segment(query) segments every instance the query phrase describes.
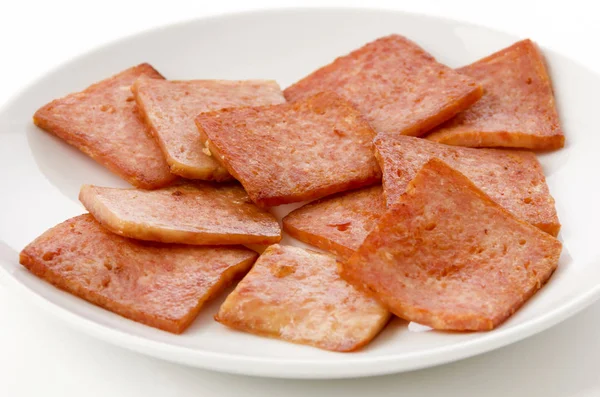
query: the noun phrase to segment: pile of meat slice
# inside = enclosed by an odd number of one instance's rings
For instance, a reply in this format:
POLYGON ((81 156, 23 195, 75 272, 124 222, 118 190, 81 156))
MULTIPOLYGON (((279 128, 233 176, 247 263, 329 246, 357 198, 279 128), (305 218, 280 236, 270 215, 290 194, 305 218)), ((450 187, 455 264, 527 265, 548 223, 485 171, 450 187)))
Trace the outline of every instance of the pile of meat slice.
POLYGON ((540 164, 532 150, 556 150, 564 145, 551 84, 541 53, 534 43, 526 39, 463 68, 452 69, 442 64, 415 43, 397 34, 377 39, 319 69, 283 91, 275 81, 166 80, 149 64, 136 66, 78 92, 50 102, 35 113, 34 124, 74 146, 134 186, 128 189, 83 185, 79 197, 88 212, 49 229, 21 251, 20 262, 33 273, 60 288, 132 320, 170 332, 181 333, 192 323, 206 301, 241 279, 215 316, 216 321, 237 330, 336 351, 351 351, 368 344, 386 325, 392 315, 442 330, 485 331, 500 325, 548 281, 558 264, 562 244, 556 239, 561 225, 540 164), (282 230, 273 206, 310 201, 282 218, 283 230, 294 238, 321 249, 317 251, 281 244, 282 230))

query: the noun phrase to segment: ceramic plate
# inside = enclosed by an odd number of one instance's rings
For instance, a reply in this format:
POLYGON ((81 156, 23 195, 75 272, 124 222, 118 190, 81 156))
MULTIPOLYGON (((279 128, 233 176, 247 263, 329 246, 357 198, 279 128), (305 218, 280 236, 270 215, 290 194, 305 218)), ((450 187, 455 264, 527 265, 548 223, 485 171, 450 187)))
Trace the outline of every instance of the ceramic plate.
POLYGON ((192 21, 143 33, 100 48, 65 64, 28 87, 0 110, 0 269, 4 279, 24 296, 31 298, 45 311, 53 313, 85 332, 107 341, 142 353, 193 366, 241 374, 296 378, 331 378, 364 376, 412 370, 456 360, 507 345, 554 325, 587 306, 600 296, 600 248, 596 229, 600 222, 600 180, 596 171, 600 169, 597 97, 600 87, 600 76, 543 46, 553 80, 567 143, 562 151, 539 155, 563 225, 559 238, 565 243, 559 267, 547 286, 501 327, 487 333, 446 333, 430 331, 395 319, 376 340, 363 350, 355 353, 334 353, 232 331, 212 320, 223 297, 205 308, 193 325, 182 335, 172 335, 125 319, 58 290, 30 274, 18 264, 18 252, 29 242, 48 228, 84 211, 77 198, 80 185, 87 183, 108 186, 125 186, 124 182, 76 150, 33 126, 31 117, 36 109, 52 99, 83 88, 134 64, 148 61, 169 79, 275 79, 285 87, 336 57, 380 36, 398 33, 413 39, 444 63, 454 67, 464 65, 517 41, 518 37, 459 22, 388 11, 310 9, 245 13, 192 21))

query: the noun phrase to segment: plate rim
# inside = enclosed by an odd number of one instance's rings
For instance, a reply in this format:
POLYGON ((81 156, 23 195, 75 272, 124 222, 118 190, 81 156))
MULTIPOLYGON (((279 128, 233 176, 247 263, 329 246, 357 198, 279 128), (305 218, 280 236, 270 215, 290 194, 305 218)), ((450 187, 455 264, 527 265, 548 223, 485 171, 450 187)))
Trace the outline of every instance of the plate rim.
MULTIPOLYGON (((63 320, 71 327, 82 331, 98 339, 139 353, 190 366, 227 373, 276 378, 299 379, 335 379, 383 375, 421 369, 459 360, 488 352, 524 339, 547 329, 578 313, 596 301, 600 299, 600 284, 595 285, 560 305, 534 319, 511 327, 503 331, 495 330, 479 338, 417 352, 398 354, 381 357, 365 357, 357 358, 347 354, 340 353, 341 360, 322 361, 318 359, 255 357, 237 354, 205 351, 144 338, 83 317, 58 304, 51 301, 19 280, 9 269, 15 265, 0 257, 0 281, 21 296, 29 300, 38 307, 63 320)), ((8 108, 22 96, 48 77, 67 66, 104 49, 165 29, 175 29, 188 25, 222 19, 259 16, 287 13, 378 13, 385 12, 416 18, 422 18, 482 29, 512 37, 518 39, 515 35, 507 31, 460 19, 379 7, 275 7, 213 14, 160 25, 109 41, 63 61, 34 78, 10 96, 0 107, 0 114, 6 113, 8 108)), ((547 45, 539 45, 542 49, 571 62, 600 78, 600 73, 577 59, 564 55, 547 45)))

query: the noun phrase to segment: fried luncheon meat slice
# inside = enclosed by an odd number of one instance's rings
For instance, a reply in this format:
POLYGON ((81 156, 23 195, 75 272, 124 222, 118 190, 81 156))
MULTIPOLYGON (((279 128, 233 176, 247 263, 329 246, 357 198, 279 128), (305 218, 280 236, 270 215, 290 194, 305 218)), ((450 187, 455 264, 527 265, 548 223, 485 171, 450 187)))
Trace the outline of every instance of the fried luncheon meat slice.
POLYGON ((380 216, 384 213, 386 208, 381 185, 341 193, 318 200, 305 205, 291 212, 283 218, 283 227, 286 232, 298 240, 335 254, 342 261, 349 258, 362 243, 364 239, 376 224, 380 216))
POLYGON ((341 56, 328 65, 321 68, 284 90, 287 101, 296 101, 316 94, 322 91, 334 91, 353 103, 364 115, 378 133, 387 133, 420 136, 470 106, 481 97, 483 90, 477 81, 442 64, 415 43, 400 35, 390 35, 371 42, 345 56, 341 56))
POLYGON ((429 140, 452 145, 474 147, 504 147, 525 148, 533 150, 542 150, 557 149, 564 146, 564 135, 561 128, 551 83, 541 52, 531 40, 523 40, 465 67, 457 69, 459 73, 472 77, 483 85, 485 93, 481 99, 427 136, 429 140))
POLYGON ((190 182, 155 190, 124 189, 84 185, 80 192, 80 200, 92 215, 105 227, 114 233, 136 239, 172 243, 207 245, 261 244, 271 244, 281 241, 281 230, 276 218, 250 201, 244 189, 237 183, 218 184, 206 182, 190 182))
POLYGON ((250 197, 257 205, 264 207, 315 199, 338 192, 374 184, 381 179, 379 167, 374 156, 372 143, 375 133, 367 121, 350 103, 334 93, 321 93, 307 99, 293 103, 258 107, 245 107, 225 109, 201 114, 195 119, 203 140, 210 151, 244 187, 250 197))
POLYGON ((20 263, 38 277, 72 294, 129 319, 173 333, 181 333, 192 323, 206 301, 217 295, 235 280, 241 278, 250 268, 258 255, 251 250, 241 247, 206 247, 142 242, 119 236, 105 229, 88 213, 70 219, 48 230, 23 249, 20 255, 20 263))
POLYGON ((80 150, 134 186, 147 189, 162 187, 173 181, 176 177, 169 172, 169 168, 157 143, 148 133, 145 125, 140 118, 130 87, 138 77, 145 76, 152 79, 164 79, 150 64, 140 64, 93 85, 80 92, 71 94, 51 102, 39 109, 33 117, 34 124, 80 150))
POLYGON ((330 255, 291 246, 272 245, 264 252, 251 270, 224 302, 215 318, 225 325, 249 333, 276 338, 295 343, 312 345, 323 349, 337 351, 352 351, 364 346, 380 332, 390 317, 389 313, 379 302, 359 291, 340 278, 335 258, 330 255))
POLYGON ((220 181, 232 178, 228 172, 205 150, 193 119, 200 113, 225 108, 241 106, 256 106, 283 103, 285 99, 278 84, 271 80, 248 80, 244 81, 212 80, 173 81, 142 78, 133 83, 132 90, 142 116, 161 148, 172 173, 190 179, 215 180, 220 181))
POLYGON ((465 175, 477 186, 499 204, 519 218, 554 236, 558 234, 560 227, 554 200, 549 191, 542 168, 534 153, 526 151, 494 149, 479 149, 451 146, 411 137, 385 135, 376 137, 375 141, 376 153, 383 172, 383 185, 387 206, 393 205, 405 191, 409 183, 423 165, 433 158, 438 158, 465 175))
POLYGON ((465 176, 438 159, 432 159, 424 165, 407 187, 405 193, 380 219, 377 225, 354 255, 342 265, 342 276, 358 288, 374 294, 394 315, 442 330, 479 331, 490 330, 502 323, 547 282, 557 266, 562 247, 557 239, 516 217, 502 208, 465 176))

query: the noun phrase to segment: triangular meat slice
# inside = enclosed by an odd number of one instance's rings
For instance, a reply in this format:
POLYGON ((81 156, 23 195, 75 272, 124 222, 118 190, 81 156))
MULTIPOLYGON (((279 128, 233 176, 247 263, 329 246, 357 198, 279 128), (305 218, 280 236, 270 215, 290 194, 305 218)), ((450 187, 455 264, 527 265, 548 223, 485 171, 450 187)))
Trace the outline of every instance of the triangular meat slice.
POLYGON ((223 180, 232 178, 228 172, 213 158, 207 154, 194 122, 194 117, 200 113, 224 108, 242 106, 256 106, 283 103, 285 99, 279 86, 275 81, 265 80, 232 81, 216 80, 172 81, 141 78, 136 81, 132 87, 133 92, 141 113, 151 132, 156 138, 173 173, 191 179, 214 180, 223 180))
POLYGON ((455 71, 439 62, 415 43, 399 35, 391 35, 371 42, 347 55, 338 58, 330 64, 319 69, 285 90, 284 94, 288 101, 295 101, 323 91, 334 91, 351 101, 366 117, 373 127, 378 132, 420 136, 468 107, 480 98, 483 92, 481 86, 474 80, 455 71))
POLYGON ((538 150, 558 149, 564 146, 564 136, 560 124, 550 79, 540 51, 532 41, 524 40, 467 66, 456 70, 462 74, 472 77, 481 83, 486 91, 483 97, 475 104, 435 130, 427 139, 446 144, 475 147, 511 147, 538 150))
POLYGON ((130 87, 139 76, 146 76, 153 79, 164 79, 150 64, 141 64, 91 86, 84 90, 53 101, 38 110, 33 117, 34 123, 41 128, 62 139, 135 186, 148 189, 164 186, 174 180, 175 176, 169 172, 169 168, 157 143, 148 133, 146 127, 139 117, 130 87))
POLYGON ((549 278, 557 266, 562 246, 557 239, 516 218, 494 202, 463 175, 436 158, 424 166, 415 177, 398 203, 382 216, 378 224, 355 254, 348 262, 342 265, 342 276, 358 287, 371 292, 395 314, 402 318, 442 330, 490 330, 504 321, 523 305, 549 278))
POLYGON ((379 167, 373 153, 372 140, 375 133, 363 117, 350 103, 333 93, 322 93, 296 103, 257 107, 233 108, 201 114, 196 119, 201 136, 211 152, 244 187, 253 201, 261 206, 271 206, 319 198, 331 194, 376 183, 381 177, 379 167))
POLYGON ((281 230, 276 218, 271 214, 252 203, 240 185, 231 183, 218 185, 209 183, 189 183, 156 190, 122 189, 84 185, 80 192, 80 200, 88 210, 101 224, 114 233, 136 239, 172 243, 207 245, 261 244, 271 244, 281 241, 281 230))
POLYGON ((353 351, 365 345, 378 334, 388 321, 390 314, 379 302, 357 290, 339 277, 336 260, 332 256, 296 247, 272 245, 262 254, 252 269, 223 303, 215 319, 227 326, 250 333, 282 339, 293 343, 306 344, 333 351, 353 351))
POLYGON ((291 236, 301 241, 319 248, 336 254, 341 261, 348 259, 362 243, 367 235, 376 224, 380 216, 384 213, 386 208, 382 189, 380 185, 342 193, 315 201, 293 211, 283 218, 283 228, 291 236))
POLYGON ((514 150, 478 149, 451 146, 411 137, 380 135, 375 140, 376 152, 383 171, 383 181, 384 193, 388 207, 398 200, 405 191, 408 184, 422 166, 432 158, 439 158, 468 177, 481 189, 499 204, 519 218, 555 236, 559 233, 560 226, 553 199, 549 192, 542 169, 534 153, 514 150))
POLYGON ((88 213, 66 221, 47 231, 27 246, 20 254, 20 263, 37 276, 72 294, 129 319, 173 333, 182 333, 196 317, 202 306, 207 300, 217 295, 236 279, 244 275, 250 268, 258 255, 252 251, 242 247, 204 247, 147 243, 121 237, 106 230, 88 213))

